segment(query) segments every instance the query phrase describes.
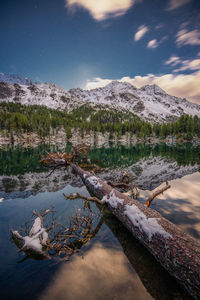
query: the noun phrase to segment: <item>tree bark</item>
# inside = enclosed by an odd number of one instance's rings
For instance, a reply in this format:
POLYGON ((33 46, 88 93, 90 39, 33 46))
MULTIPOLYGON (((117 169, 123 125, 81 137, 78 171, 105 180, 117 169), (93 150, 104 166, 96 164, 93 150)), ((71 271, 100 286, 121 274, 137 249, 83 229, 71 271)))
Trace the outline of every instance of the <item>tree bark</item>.
POLYGON ((135 237, 149 250, 156 259, 195 299, 200 299, 200 242, 184 232, 175 225, 163 217, 156 211, 140 203, 136 200, 130 198, 116 190, 100 179, 89 172, 85 171, 75 164, 70 164, 75 173, 79 175, 89 191, 103 202, 106 202, 109 208, 112 212, 132 234, 135 237), (127 212, 130 208, 134 208, 131 217, 127 212))

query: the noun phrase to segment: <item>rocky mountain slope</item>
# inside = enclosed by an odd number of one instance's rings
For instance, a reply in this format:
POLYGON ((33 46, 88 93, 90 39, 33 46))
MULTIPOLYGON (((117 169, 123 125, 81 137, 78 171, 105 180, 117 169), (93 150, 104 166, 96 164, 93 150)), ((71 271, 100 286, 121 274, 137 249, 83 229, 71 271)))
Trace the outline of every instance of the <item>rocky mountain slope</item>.
POLYGON ((85 90, 78 88, 67 91, 53 84, 43 83, 37 83, 33 82, 28 79, 24 79, 17 76, 10 76, 0 73, 0 101, 20 103, 24 105, 41 105, 60 110, 64 110, 69 112, 76 108, 77 108, 86 103, 98 109, 100 107, 108 109, 114 109, 121 111, 130 111, 137 115, 143 119, 153 122, 162 122, 174 120, 183 114, 196 115, 200 117, 200 106, 184 99, 169 95, 159 87, 156 85, 147 85, 140 88, 137 88, 129 83, 114 81, 104 87, 91 90, 85 90))

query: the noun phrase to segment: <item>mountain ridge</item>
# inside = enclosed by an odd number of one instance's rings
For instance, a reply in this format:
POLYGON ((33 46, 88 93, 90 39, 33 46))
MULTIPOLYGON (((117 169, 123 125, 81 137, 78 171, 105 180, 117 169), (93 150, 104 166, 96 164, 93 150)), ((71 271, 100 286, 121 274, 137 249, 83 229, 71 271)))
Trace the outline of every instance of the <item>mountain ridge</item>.
POLYGON ((47 107, 70 112, 79 107, 87 103, 98 110, 102 107, 108 109, 115 109, 121 111, 128 111, 133 113, 146 121, 160 123, 174 121, 182 115, 187 114, 192 116, 196 115, 200 117, 200 105, 188 101, 184 98, 169 95, 157 85, 145 85, 140 88, 137 88, 128 82, 112 81, 106 86, 89 90, 85 90, 80 88, 74 88, 67 91, 57 85, 50 83, 42 83, 34 82, 29 79, 14 75, 11 76, 0 73, 0 102, 11 102, 20 103, 23 105, 43 105, 47 107))

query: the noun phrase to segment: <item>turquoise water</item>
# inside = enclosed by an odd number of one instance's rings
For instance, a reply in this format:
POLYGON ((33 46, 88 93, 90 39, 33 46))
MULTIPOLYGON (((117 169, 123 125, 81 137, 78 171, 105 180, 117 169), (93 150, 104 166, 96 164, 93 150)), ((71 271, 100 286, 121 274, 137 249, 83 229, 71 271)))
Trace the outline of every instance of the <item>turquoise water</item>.
MULTIPOLYGON (((39 159, 47 150, 56 151, 57 147, 42 145, 36 148, 25 149, 21 147, 14 148, 6 146, 0 150, 0 198, 4 198, 0 201, 0 260, 1 264, 0 273, 0 289, 1 299, 161 299, 189 299, 189 297, 158 263, 154 259, 129 233, 113 216, 100 210, 96 204, 91 203, 90 208, 84 207, 84 201, 80 199, 72 201, 68 200, 63 196, 63 192, 67 194, 78 192, 84 195, 90 195, 79 179, 65 170, 60 170, 48 177, 49 171, 39 164, 39 159), (32 213, 34 209, 40 210, 54 207, 54 211, 52 218, 68 228, 71 216, 91 213, 94 228, 101 224, 93 237, 80 247, 79 252, 72 254, 67 262, 59 261, 55 255, 49 260, 38 260, 27 256, 23 252, 17 252, 17 248, 10 238, 10 229, 25 229, 31 226, 34 219, 32 213)), ((196 238, 200 239, 200 175, 199 171, 200 157, 200 148, 189 145, 168 146, 164 144, 153 146, 140 144, 133 147, 113 146, 106 148, 90 149, 89 154, 91 161, 102 166, 102 173, 109 174, 126 170, 133 171, 137 178, 140 191, 139 199, 143 204, 152 190, 165 183, 166 179, 171 183, 171 188, 154 200, 151 206, 171 221, 196 238)), ((51 216, 46 222, 51 223, 51 216)), ((70 150, 70 144, 65 149, 70 150)))

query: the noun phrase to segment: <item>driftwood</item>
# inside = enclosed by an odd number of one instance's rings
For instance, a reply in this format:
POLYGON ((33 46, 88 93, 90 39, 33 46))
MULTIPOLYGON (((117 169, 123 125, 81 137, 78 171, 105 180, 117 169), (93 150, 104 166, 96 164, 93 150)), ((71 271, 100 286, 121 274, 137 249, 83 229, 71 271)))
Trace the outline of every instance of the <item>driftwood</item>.
POLYGON ((166 186, 161 189, 156 190, 148 199, 146 202, 146 206, 149 207, 154 198, 161 194, 165 191, 171 187, 168 183, 169 182, 166 182, 166 186))
POLYGON ((92 174, 85 171, 75 164, 70 164, 75 173, 79 175, 89 191, 90 192, 104 203, 106 203, 111 211, 123 224, 152 254, 155 258, 194 298, 199 299, 200 297, 200 242, 184 232, 175 225, 170 222, 153 209, 147 207, 135 200, 130 198, 116 190, 92 174))
POLYGON ((72 200, 80 198, 84 200, 89 201, 96 202, 101 205, 103 204, 101 200, 100 200, 96 197, 89 197, 82 195, 78 193, 67 195, 64 193, 63 194, 65 197, 66 198, 70 200, 72 200))
POLYGON ((34 218, 36 217, 31 228, 26 236, 22 236, 17 230, 11 230, 11 237, 16 246, 19 248, 19 252, 23 251, 26 255, 25 259, 31 257, 37 259, 50 259, 54 257, 57 261, 66 261, 75 253, 80 251, 81 247, 85 244, 97 234, 103 223, 103 217, 100 217, 93 213, 89 205, 85 204, 83 208, 84 212, 83 215, 79 212, 70 218, 70 223, 69 228, 63 225, 58 223, 53 219, 50 227, 46 228, 44 226, 44 217, 51 212, 56 212, 48 208, 44 212, 33 211, 34 218), (97 225, 93 226, 96 221, 97 217, 99 217, 99 221, 97 225))
POLYGON ((41 163, 48 166, 51 165, 55 167, 58 166, 64 166, 68 165, 73 162, 76 162, 77 159, 81 159, 79 158, 82 157, 86 158, 87 154, 88 154, 88 150, 85 144, 81 144, 72 148, 72 149, 71 153, 59 153, 61 152, 52 153, 46 152, 47 154, 47 156, 45 156, 41 157, 40 163, 41 163))
POLYGON ((11 228, 11 235, 13 240, 18 247, 19 251, 23 251, 27 254, 29 254, 33 255, 37 257, 45 258, 49 258, 49 255, 45 252, 43 248, 46 247, 49 240, 48 231, 44 226, 43 219, 44 215, 45 216, 52 211, 49 209, 44 211, 43 215, 39 212, 34 211, 33 213, 37 218, 35 219, 33 224, 30 230, 28 235, 24 236, 23 236, 16 230, 12 230, 11 228))

